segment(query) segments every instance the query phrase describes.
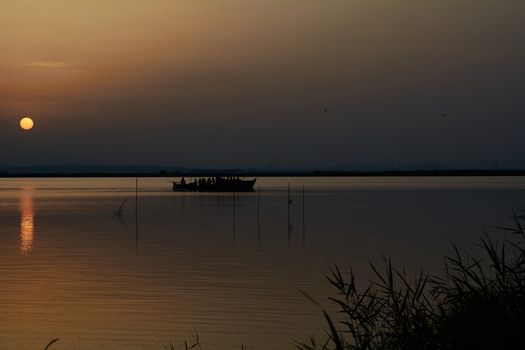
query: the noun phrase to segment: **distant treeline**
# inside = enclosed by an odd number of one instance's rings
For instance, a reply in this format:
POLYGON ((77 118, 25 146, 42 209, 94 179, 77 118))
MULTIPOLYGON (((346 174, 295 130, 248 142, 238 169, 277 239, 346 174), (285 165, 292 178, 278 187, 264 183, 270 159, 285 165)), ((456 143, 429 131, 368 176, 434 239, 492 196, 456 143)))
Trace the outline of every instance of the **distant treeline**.
POLYGON ((414 176, 525 176, 525 170, 520 169, 504 170, 483 170, 475 169, 453 170, 426 170, 372 171, 280 171, 225 170, 188 170, 179 171, 170 171, 162 170, 154 172, 44 172, 33 172, 29 173, 0 171, 0 178, 13 178, 22 177, 35 178, 58 177, 183 177, 207 177, 224 176, 257 177, 391 177, 414 176))

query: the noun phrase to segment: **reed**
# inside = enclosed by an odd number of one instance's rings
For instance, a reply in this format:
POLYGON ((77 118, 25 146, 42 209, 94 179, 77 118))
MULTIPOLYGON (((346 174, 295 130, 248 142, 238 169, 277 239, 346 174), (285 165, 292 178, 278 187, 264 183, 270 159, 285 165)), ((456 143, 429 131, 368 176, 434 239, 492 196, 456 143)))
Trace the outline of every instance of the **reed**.
POLYGON ((56 339, 51 340, 46 346, 44 349, 44 350, 48 350, 51 346, 53 344, 59 340, 59 338, 54 338, 56 339))
POLYGON ((355 274, 351 271, 345 274, 336 266, 326 278, 335 289, 337 295, 329 300, 338 308, 337 318, 321 308, 328 327, 327 339, 319 343, 312 338, 307 342, 297 342, 298 348, 304 350, 331 349, 341 350, 438 349, 525 349, 525 339, 522 334, 525 327, 525 237, 523 212, 519 215, 513 212, 511 227, 500 228, 512 234, 495 241, 486 234, 480 238, 481 256, 476 256, 452 244, 453 255, 444 257, 445 267, 442 275, 428 275, 422 270, 413 278, 408 276, 403 269, 396 269, 389 258, 384 257, 381 267, 370 264, 373 280, 362 287, 358 286, 355 274))
MULTIPOLYGON (((191 342, 189 342, 185 340, 184 343, 184 350, 190 350, 195 349, 202 350, 198 334, 194 334, 191 342)), ((165 350, 174 350, 176 349, 172 342, 170 341, 167 345, 162 345, 165 350)))

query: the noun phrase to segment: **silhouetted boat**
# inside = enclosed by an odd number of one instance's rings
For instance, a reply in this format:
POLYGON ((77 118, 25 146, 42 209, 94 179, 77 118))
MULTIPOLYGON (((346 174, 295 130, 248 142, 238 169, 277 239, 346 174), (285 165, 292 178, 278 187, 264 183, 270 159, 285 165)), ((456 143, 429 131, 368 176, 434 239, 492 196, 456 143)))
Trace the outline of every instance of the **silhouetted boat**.
POLYGON ((238 178, 230 178, 217 177, 213 178, 203 178, 186 183, 183 177, 180 182, 173 182, 173 191, 180 192, 253 192, 256 179, 250 180, 242 180, 238 178))

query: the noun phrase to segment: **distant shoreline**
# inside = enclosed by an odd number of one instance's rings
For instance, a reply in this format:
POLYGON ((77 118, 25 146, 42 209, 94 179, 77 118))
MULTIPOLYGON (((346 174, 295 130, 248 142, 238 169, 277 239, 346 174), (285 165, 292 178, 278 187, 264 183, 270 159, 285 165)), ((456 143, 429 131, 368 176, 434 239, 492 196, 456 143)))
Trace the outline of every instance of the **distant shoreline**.
POLYGON ((267 172, 259 171, 212 171, 196 170, 194 171, 175 172, 139 173, 93 173, 95 172, 77 173, 0 173, 0 178, 78 178, 82 177, 99 178, 136 177, 166 178, 179 177, 204 177, 227 176, 252 177, 425 177, 434 176, 438 177, 467 176, 473 177, 480 176, 525 176, 525 170, 425 170, 403 171, 306 171, 302 172, 292 171, 267 172))

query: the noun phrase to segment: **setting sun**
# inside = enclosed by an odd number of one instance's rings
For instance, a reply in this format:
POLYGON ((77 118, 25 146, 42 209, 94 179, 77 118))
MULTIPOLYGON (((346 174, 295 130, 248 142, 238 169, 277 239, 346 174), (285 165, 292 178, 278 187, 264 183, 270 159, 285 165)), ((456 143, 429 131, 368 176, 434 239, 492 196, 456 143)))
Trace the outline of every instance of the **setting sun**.
POLYGON ((27 131, 28 130, 32 129, 34 125, 34 123, 32 119, 28 117, 25 117, 20 120, 20 126, 22 129, 27 131))

